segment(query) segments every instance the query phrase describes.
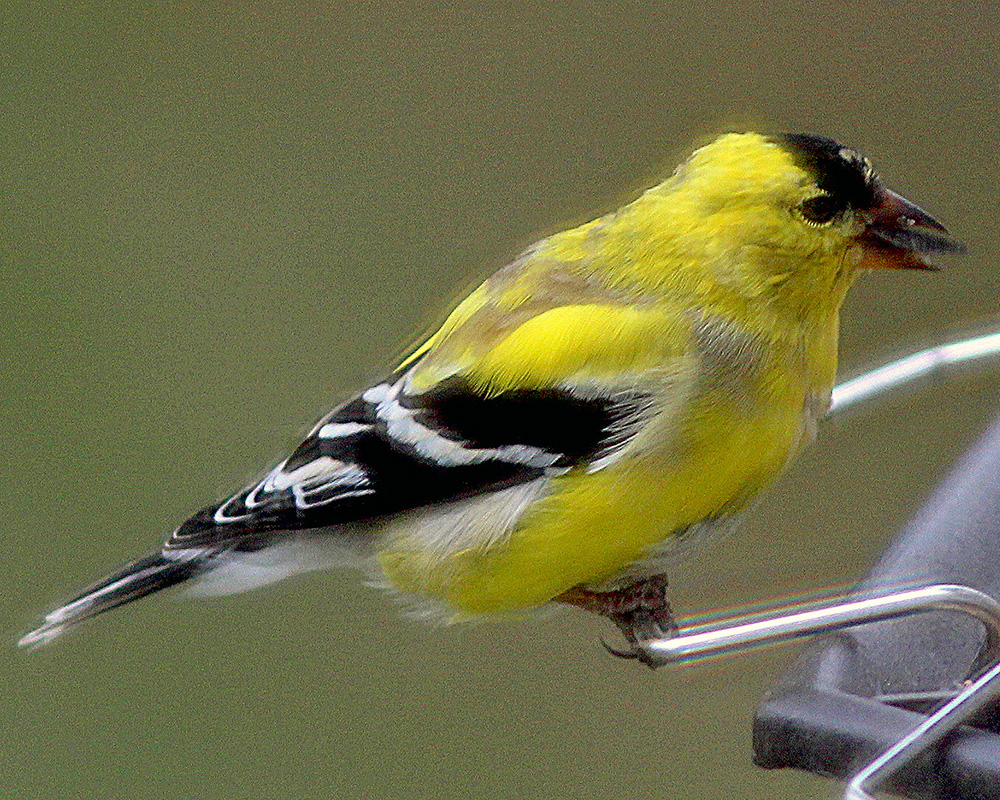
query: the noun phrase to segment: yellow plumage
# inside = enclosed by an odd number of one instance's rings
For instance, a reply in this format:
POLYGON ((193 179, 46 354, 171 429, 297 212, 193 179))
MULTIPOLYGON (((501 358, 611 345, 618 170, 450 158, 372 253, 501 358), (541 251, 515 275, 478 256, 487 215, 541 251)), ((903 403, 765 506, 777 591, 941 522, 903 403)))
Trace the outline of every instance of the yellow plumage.
POLYGON ((54 612, 23 643, 47 642, 70 624, 173 583, 197 576, 231 591, 274 580, 297 570, 348 562, 366 567, 397 590, 437 603, 448 617, 527 610, 557 599, 608 615, 634 643, 670 630, 662 579, 664 543, 722 525, 768 485, 809 441, 827 408, 836 370, 839 307, 860 269, 872 266, 927 268, 921 253, 957 250, 936 221, 882 185, 866 159, 828 139, 803 135, 726 134, 693 154, 671 177, 616 212, 547 238, 488 279, 456 308, 442 327, 385 381, 325 416, 296 452, 259 482, 195 515, 172 535, 162 553, 127 567, 54 612))
POLYGON ((485 393, 498 394, 513 389, 595 385, 605 391, 640 387, 653 393, 657 403, 647 427, 615 463, 595 473, 584 464, 557 478, 501 542, 428 560, 425 552, 406 553, 407 540, 391 542, 379 558, 392 584, 419 594, 433 593, 460 614, 532 608, 579 584, 605 584, 643 558, 661 541, 707 519, 732 514, 772 481, 812 435, 817 418, 825 411, 835 376, 838 308, 855 274, 842 232, 790 225, 788 210, 816 191, 810 176, 779 146, 757 135, 729 135, 698 152, 676 175, 615 213, 546 239, 471 294, 432 338, 411 378, 414 391, 426 390, 448 376, 461 375, 485 393))

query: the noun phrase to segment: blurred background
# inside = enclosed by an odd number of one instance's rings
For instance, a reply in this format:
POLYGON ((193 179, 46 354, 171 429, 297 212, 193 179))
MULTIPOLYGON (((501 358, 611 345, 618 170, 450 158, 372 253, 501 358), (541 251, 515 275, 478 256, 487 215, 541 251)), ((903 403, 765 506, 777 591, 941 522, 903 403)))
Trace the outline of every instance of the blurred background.
MULTIPOLYGON (((725 130, 818 131, 868 152, 890 185, 944 221, 970 252, 941 273, 870 274, 855 287, 844 312, 843 375, 998 321, 998 9, 927 3, 636 5, 582 2, 455 9, 424 4, 4 4, 0 48, 0 282, 4 498, 0 670, 5 732, 0 739, 0 797, 252 800, 259 798, 830 798, 836 784, 797 772, 767 773, 751 765, 750 723, 755 704, 795 651, 793 647, 684 670, 650 670, 609 657, 597 643, 610 625, 576 611, 512 622, 436 630, 401 616, 393 602, 346 573, 316 574, 246 595, 207 601, 158 596, 86 626, 47 651, 20 653, 12 644, 48 608, 111 569, 154 548, 186 515, 273 465, 323 411, 383 371, 467 289, 545 234, 612 209, 667 174, 693 148, 725 130)), ((731 536, 671 574, 673 607, 683 614, 857 580, 999 407, 1000 369, 965 371, 839 419, 731 536)))

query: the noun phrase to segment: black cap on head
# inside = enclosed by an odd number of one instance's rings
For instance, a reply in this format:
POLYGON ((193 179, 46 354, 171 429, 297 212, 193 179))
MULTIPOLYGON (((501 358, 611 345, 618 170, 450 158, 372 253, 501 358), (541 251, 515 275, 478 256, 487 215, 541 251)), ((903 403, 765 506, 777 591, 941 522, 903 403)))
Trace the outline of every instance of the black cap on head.
POLYGON ((861 209, 871 208, 877 201, 880 182, 870 162, 861 154, 831 139, 814 134, 788 133, 775 138, 777 142, 786 146, 801 166, 813 175, 818 187, 840 206, 861 209))

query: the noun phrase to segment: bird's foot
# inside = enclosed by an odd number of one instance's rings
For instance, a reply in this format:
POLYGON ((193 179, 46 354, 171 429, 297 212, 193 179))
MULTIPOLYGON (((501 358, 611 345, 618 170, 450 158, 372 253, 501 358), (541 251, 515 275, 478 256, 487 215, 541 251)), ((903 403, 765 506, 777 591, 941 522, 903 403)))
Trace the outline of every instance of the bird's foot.
POLYGON ((643 579, 624 587, 608 591, 595 591, 579 587, 573 587, 557 597, 559 601, 608 617, 617 625, 626 639, 627 647, 623 649, 613 647, 602 640, 605 650, 619 657, 638 660, 653 669, 660 665, 645 645, 649 641, 670 637, 677 632, 678 626, 673 617, 666 597, 667 581, 666 576, 654 576, 643 579))

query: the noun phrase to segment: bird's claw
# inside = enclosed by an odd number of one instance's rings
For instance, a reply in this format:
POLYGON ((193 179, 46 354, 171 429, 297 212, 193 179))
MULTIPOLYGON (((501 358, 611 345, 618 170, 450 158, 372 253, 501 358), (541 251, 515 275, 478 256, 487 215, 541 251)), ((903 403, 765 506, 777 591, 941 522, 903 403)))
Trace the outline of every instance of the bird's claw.
POLYGON ((628 647, 620 649, 611 645, 601 636, 599 640, 604 649, 610 654, 616 657, 628 660, 637 660, 649 667, 651 669, 655 669, 662 665, 644 645, 637 641, 632 641, 628 643, 628 647))
POLYGON ((667 581, 664 575, 656 575, 638 580, 629 585, 606 591, 598 591, 579 586, 573 587, 559 595, 558 600, 605 616, 616 624, 626 640, 627 647, 622 649, 609 645, 602 637, 601 644, 611 655, 630 660, 637 660, 654 669, 663 662, 646 646, 651 642, 672 636, 679 630, 672 616, 666 596, 667 581))
POLYGON ((623 659, 632 660, 638 658, 638 648, 633 644, 627 649, 620 649, 613 646, 603 637, 599 637, 599 641, 603 648, 610 654, 623 659))

